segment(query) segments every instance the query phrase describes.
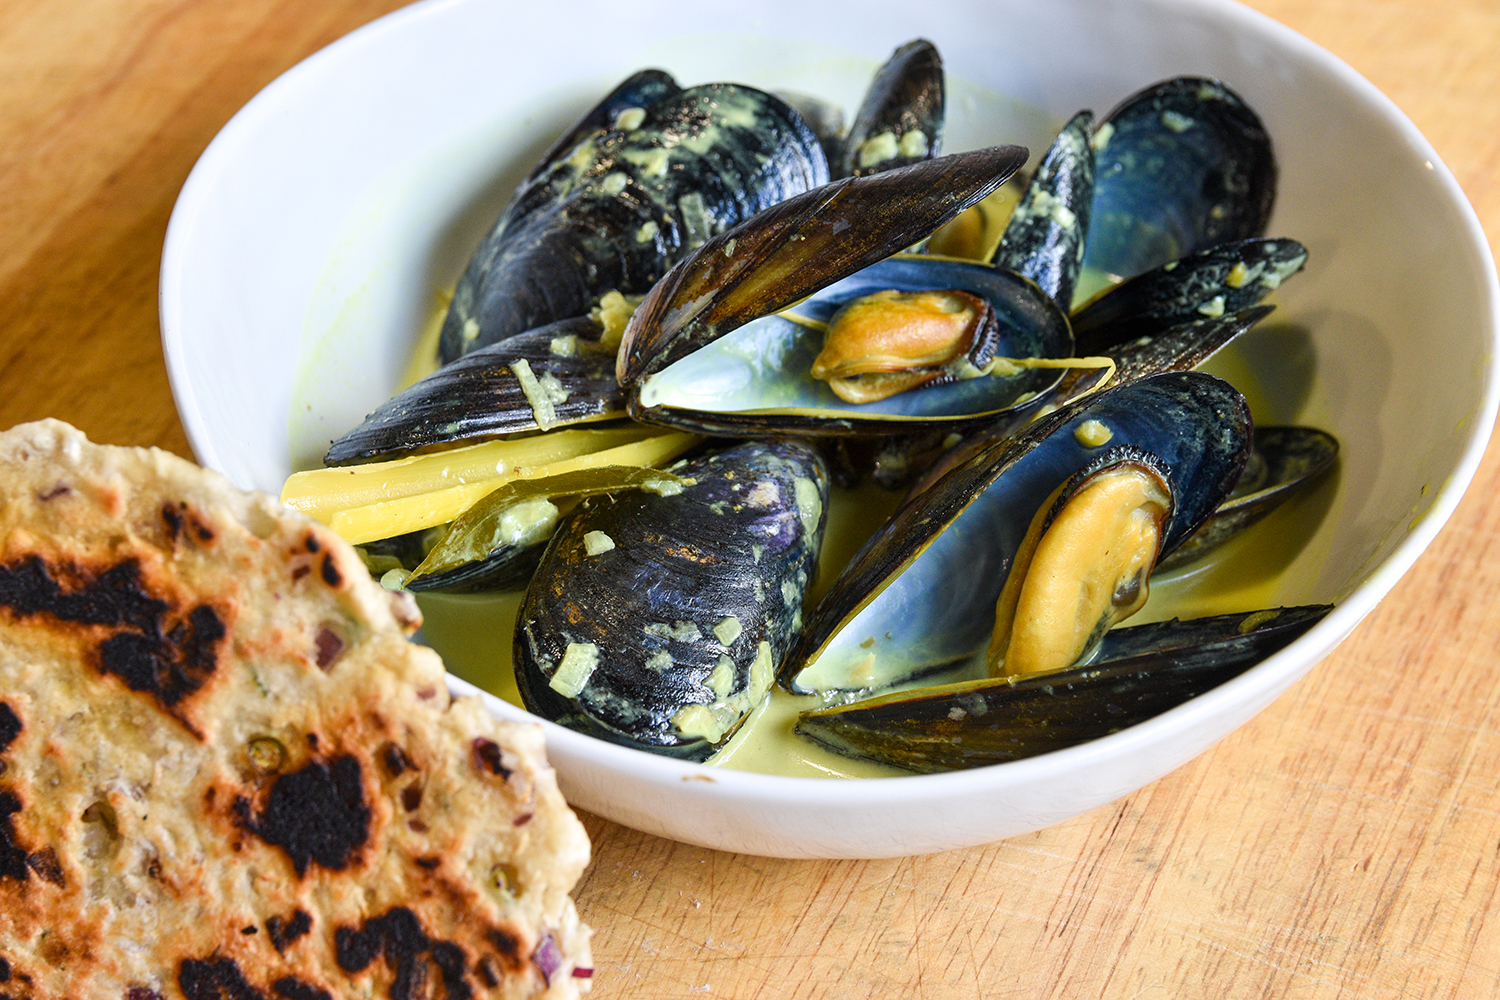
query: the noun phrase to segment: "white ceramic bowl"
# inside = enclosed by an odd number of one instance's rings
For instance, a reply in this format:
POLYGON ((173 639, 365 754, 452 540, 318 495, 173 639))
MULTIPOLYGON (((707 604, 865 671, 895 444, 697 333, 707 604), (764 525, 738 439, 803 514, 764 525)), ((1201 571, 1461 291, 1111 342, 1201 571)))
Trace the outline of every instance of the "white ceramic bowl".
MULTIPOLYGON (((1278 147, 1282 182, 1271 234, 1297 237, 1312 250, 1308 270, 1283 288, 1275 326, 1243 352, 1268 387, 1259 419, 1322 425, 1344 444, 1337 488, 1311 542, 1280 577, 1272 595, 1282 604, 1335 600, 1339 607, 1301 640, 1226 685, 1146 723, 1085 745, 1021 762, 945 775, 848 781, 787 778, 711 769, 621 748, 547 724, 548 749, 573 804, 644 830, 720 849, 780 856, 873 857, 929 852, 995 840, 1050 825, 1127 794, 1187 761, 1252 717, 1327 654, 1395 583, 1448 518, 1477 466, 1497 409, 1495 267, 1477 221, 1450 174, 1411 123, 1368 83, 1328 53, 1259 14, 1219 0, 868 1, 855 18, 840 4, 785 0, 685 9, 662 0, 525 5, 484 0, 428 0, 370 24, 295 67, 250 102, 209 146, 181 193, 166 240, 161 291, 162 334, 177 406, 199 459, 243 486, 272 491, 389 394, 436 288, 453 281, 510 190, 550 140, 620 78, 645 65, 663 66, 685 83, 727 80, 820 93, 853 109, 873 69, 901 42, 920 35, 936 41, 950 74, 949 150, 1007 140, 1045 149, 1051 123, 1087 106, 1101 113, 1141 86, 1179 73, 1226 79, 1261 113, 1278 147), (1006 94, 1046 113, 1038 116, 994 98, 1006 94), (1300 355, 1294 368, 1274 355, 1290 346, 1300 355)), ((491 697, 496 714, 532 718, 491 697)))

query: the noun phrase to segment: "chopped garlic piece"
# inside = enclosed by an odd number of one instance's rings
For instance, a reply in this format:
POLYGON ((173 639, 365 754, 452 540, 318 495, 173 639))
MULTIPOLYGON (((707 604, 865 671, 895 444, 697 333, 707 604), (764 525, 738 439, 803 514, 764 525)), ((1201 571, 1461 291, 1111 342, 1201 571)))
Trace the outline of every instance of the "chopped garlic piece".
MULTIPOLYGON (((556 414, 554 403, 562 400, 556 399, 552 385, 561 390, 560 383, 549 373, 544 376, 551 379, 551 386, 545 385, 535 377, 527 360, 521 357, 509 366, 520 383, 522 391, 531 407, 538 426, 543 431, 550 430, 556 423, 556 414)), ((563 392, 562 399, 566 400, 566 392, 563 392)))
POLYGON ((859 148, 857 158, 859 168, 867 168, 897 157, 899 150, 898 142, 893 132, 886 131, 865 140, 859 148))
POLYGON ((599 663, 599 651, 597 646, 591 643, 568 643, 562 662, 549 682, 550 688, 567 698, 576 698, 583 689, 599 663))
POLYGON ((1113 434, 1109 427, 1097 419, 1091 419, 1083 422, 1074 431, 1075 439, 1086 447, 1096 448, 1108 443, 1112 439, 1113 434))
POLYGON ((926 156, 930 148, 928 138, 924 131, 916 129, 903 135, 898 144, 898 150, 900 155, 907 158, 917 158, 926 156))
POLYGON ((736 617, 730 616, 725 618, 716 625, 713 630, 716 636, 724 646, 729 647, 743 633, 743 627, 736 617))

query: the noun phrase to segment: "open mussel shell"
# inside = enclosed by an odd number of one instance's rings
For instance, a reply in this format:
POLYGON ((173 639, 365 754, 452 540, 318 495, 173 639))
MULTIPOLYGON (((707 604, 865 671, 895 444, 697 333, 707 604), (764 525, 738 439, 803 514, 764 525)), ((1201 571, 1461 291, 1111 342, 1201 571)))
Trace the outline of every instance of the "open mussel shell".
POLYGON ((628 388, 631 414, 639 420, 715 433, 879 434, 924 420, 962 421, 990 415, 1057 381, 1055 371, 912 391, 878 406, 844 404, 807 373, 822 335, 776 313, 801 302, 794 311, 821 320, 850 297, 884 288, 964 288, 990 301, 1003 320, 1017 330, 1015 349, 1065 358, 1071 351, 1071 338, 1062 312, 1031 282, 975 263, 886 257, 920 239, 992 191, 1026 159, 1021 147, 997 147, 933 160, 863 178, 845 179, 777 206, 701 248, 671 271, 639 306, 625 332, 617 373, 628 388), (710 361, 693 358, 712 344, 719 352, 710 361), (705 390, 700 381, 712 377, 715 385, 705 390), (973 395, 979 402, 954 403, 973 395))
POLYGON ((1117 732, 1177 706, 1228 681, 1301 636, 1333 608, 1329 604, 1118 628, 1107 634, 1096 659, 1085 665, 1050 674, 977 680, 889 694, 851 704, 802 713, 794 731, 839 753, 925 774, 1007 762, 1054 751, 1117 732))
POLYGON ((941 58, 935 46, 922 38, 903 44, 877 72, 843 140, 837 162, 830 163, 832 177, 864 176, 931 158, 940 152, 945 113, 945 84, 941 58))
POLYGON ((782 684, 796 692, 877 688, 970 660, 986 648, 994 626, 995 604, 1022 539, 1038 508, 1061 486, 1110 449, 1134 449, 1149 454, 1166 472, 1174 503, 1159 551, 1170 552, 1208 516, 1237 481, 1250 449, 1250 417, 1243 397, 1228 383, 1198 372, 1159 374, 1079 399, 956 466, 922 492, 909 497, 851 561, 811 614, 781 673, 782 684))
POLYGON ((1091 140, 1092 112, 1080 111, 1064 126, 1044 157, 1004 231, 991 263, 997 268, 1011 270, 1033 280, 1065 309, 1070 307, 1082 263, 1092 205, 1096 158, 1091 140))
POLYGON ((1253 453, 1240 480, 1231 494, 1205 523, 1172 554, 1158 562, 1158 570, 1167 571, 1190 563, 1206 555, 1298 493, 1311 487, 1333 468, 1339 450, 1338 441, 1330 434, 1313 428, 1297 426, 1262 426, 1255 428, 1253 453))
POLYGON ((605 293, 644 294, 681 255, 782 199, 828 182, 827 161, 818 140, 799 115, 778 98, 752 88, 731 84, 710 84, 669 92, 646 107, 618 109, 604 131, 585 129, 571 151, 554 150, 544 168, 518 191, 468 264, 440 333, 440 357, 444 362, 527 330, 586 312, 605 293))
POLYGON ((1308 250, 1296 240, 1259 238, 1219 244, 1139 275, 1117 285, 1071 316, 1078 351, 1090 355, 1183 322, 1241 311, 1255 305, 1305 265, 1308 250))
POLYGON ((1022 369, 1006 375, 994 374, 910 390, 876 402, 856 403, 839 398, 826 382, 811 376, 812 365, 824 344, 823 326, 845 304, 873 293, 892 290, 903 292, 943 289, 969 292, 988 302, 995 312, 998 340, 992 352, 1001 357, 1067 357, 1073 352, 1065 315, 1029 280, 983 265, 910 254, 884 260, 819 290, 786 312, 761 317, 681 360, 645 383, 630 399, 630 414, 643 422, 693 429, 699 433, 737 436, 765 432, 818 436, 873 436, 937 425, 952 431, 986 421, 1031 402, 1060 380, 1056 369, 1022 369))
POLYGON ((556 322, 471 353, 445 365, 383 403, 358 426, 332 443, 324 462, 334 466, 395 456, 438 445, 451 445, 625 416, 625 399, 614 376, 614 353, 598 345, 602 327, 585 315, 556 322))
POLYGON ((515 636, 514 659, 518 686, 526 707, 541 716, 609 741, 698 761, 709 755, 768 694, 778 664, 801 624, 803 594, 815 567, 826 515, 829 477, 815 449, 799 441, 750 442, 675 466, 669 471, 694 482, 673 496, 636 491, 586 500, 561 523, 527 591, 515 636))
MULTIPOLYGON (((1036 407, 1062 405, 1092 389, 1107 375, 1116 386, 1161 372, 1190 370, 1199 366, 1274 310, 1272 306, 1253 306, 1306 258, 1300 244, 1289 240, 1255 240, 1207 250, 1111 288, 1095 300, 1080 332, 1078 315, 1072 316, 1076 339, 1074 353, 1080 356, 1107 356, 1117 364, 1112 374, 1097 368, 1068 369, 1037 401, 1036 407)), ((877 446, 842 451, 844 481, 857 482, 866 474, 889 490, 915 483, 918 492, 954 466, 1020 430, 1034 415, 1030 408, 989 419, 976 431, 938 425, 913 431, 900 430, 881 439, 877 446)))
POLYGON ((1263 234, 1275 197, 1277 171, 1270 139, 1257 114, 1225 84, 1208 78, 1184 77, 1163 81, 1124 100, 1096 130, 1096 178, 1083 269, 1117 279, 1130 277, 1216 244, 1263 234))

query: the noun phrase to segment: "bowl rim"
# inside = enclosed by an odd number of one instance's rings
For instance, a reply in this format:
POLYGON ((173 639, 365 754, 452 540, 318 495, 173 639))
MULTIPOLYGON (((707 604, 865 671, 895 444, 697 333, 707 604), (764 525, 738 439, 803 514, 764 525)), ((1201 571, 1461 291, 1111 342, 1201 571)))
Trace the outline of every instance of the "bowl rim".
MULTIPOLYGON (((1422 133, 1389 97, 1337 56, 1274 19, 1233 0, 1153 0, 1158 7, 1214 17, 1263 36, 1302 61, 1324 70, 1424 160, 1462 224, 1457 232, 1483 269, 1481 318, 1486 321, 1490 351, 1483 375, 1482 397, 1457 464, 1413 528, 1322 621, 1289 646, 1231 680, 1175 708, 1109 736, 1026 759, 947 773, 843 780, 754 773, 684 761, 617 745, 556 725, 450 674, 449 687, 454 694, 477 694, 497 717, 541 724, 548 745, 570 758, 610 772, 625 772, 652 785, 677 786, 692 781, 699 794, 743 801, 852 807, 893 805, 893 791, 903 800, 946 799, 966 791, 1032 783, 1156 745, 1223 713, 1228 703, 1269 702, 1319 662, 1343 640, 1407 572, 1452 516, 1483 460, 1500 405, 1500 283, 1490 245, 1477 216, 1454 176, 1422 133)), ((159 303, 163 348, 171 387, 188 440, 201 465, 223 470, 223 451, 205 421, 201 400, 183 361, 187 333, 182 324, 183 276, 190 257, 189 234, 212 196, 214 183, 248 130, 275 112, 284 92, 294 92, 305 76, 322 73, 347 50, 380 33, 402 30, 408 21, 484 0, 420 0, 359 27, 286 70, 247 102, 209 143, 184 183, 169 220, 162 256, 159 303)))

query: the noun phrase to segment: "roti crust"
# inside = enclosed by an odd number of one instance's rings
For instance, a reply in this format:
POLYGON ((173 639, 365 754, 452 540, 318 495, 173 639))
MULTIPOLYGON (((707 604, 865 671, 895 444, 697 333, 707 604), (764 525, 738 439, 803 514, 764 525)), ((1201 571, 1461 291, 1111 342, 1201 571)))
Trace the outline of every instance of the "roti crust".
POLYGON ((476 699, 451 699, 437 654, 407 639, 420 621, 414 603, 373 583, 354 551, 329 529, 165 452, 94 445, 60 421, 42 421, 0 434, 0 972, 0 996, 13 1000, 276 1000, 573 997, 590 985, 589 935, 568 895, 589 860, 586 834, 559 794, 538 727, 499 721, 476 699))

